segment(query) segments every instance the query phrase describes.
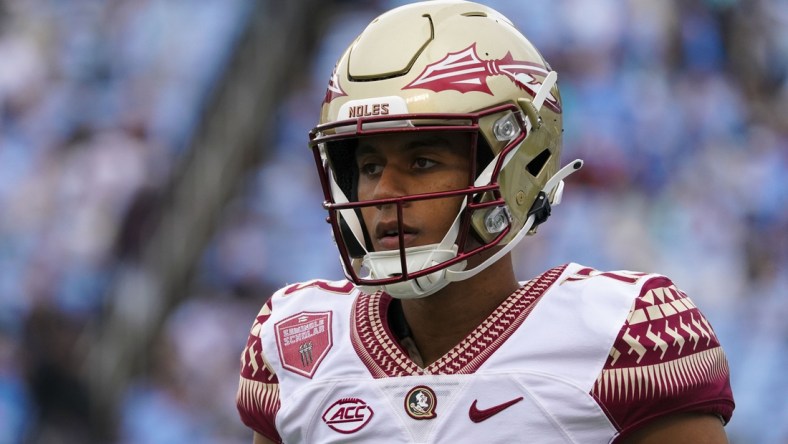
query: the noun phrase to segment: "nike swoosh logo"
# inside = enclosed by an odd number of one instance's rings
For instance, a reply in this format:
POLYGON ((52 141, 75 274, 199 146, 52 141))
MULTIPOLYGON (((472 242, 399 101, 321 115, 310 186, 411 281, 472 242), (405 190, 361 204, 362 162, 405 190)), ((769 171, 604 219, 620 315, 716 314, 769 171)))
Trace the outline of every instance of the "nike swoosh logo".
POLYGON ((507 408, 523 400, 523 396, 486 409, 477 409, 477 400, 474 400, 469 410, 469 417, 474 423, 478 423, 488 419, 507 408))

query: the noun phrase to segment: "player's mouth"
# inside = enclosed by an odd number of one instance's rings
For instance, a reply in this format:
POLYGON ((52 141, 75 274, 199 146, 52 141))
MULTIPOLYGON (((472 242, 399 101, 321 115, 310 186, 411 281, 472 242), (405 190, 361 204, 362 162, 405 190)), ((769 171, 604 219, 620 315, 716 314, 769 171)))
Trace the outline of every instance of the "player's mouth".
MULTIPOLYGON (((399 224, 395 223, 382 223, 377 226, 375 232, 375 239, 379 250, 392 250, 400 248, 400 237, 399 224)), ((403 231, 403 238, 405 247, 413 246, 418 233, 417 230, 404 224, 402 227, 403 231)))

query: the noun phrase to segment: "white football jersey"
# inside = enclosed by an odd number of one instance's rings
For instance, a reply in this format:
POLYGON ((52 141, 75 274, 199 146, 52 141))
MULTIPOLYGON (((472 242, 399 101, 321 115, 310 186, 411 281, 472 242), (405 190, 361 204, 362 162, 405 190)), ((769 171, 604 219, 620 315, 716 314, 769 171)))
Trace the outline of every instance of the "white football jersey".
POLYGON ((691 301, 664 276, 628 272, 600 272, 574 263, 546 271, 510 295, 487 319, 443 357, 423 369, 410 359, 389 327, 387 314, 392 298, 384 293, 362 294, 348 282, 311 281, 286 287, 272 296, 257 317, 242 356, 238 408, 244 423, 273 441, 289 443, 368 442, 436 443, 484 442, 609 443, 651 419, 670 413, 689 411, 717 414, 727 421, 733 409, 727 363, 712 329, 691 301))

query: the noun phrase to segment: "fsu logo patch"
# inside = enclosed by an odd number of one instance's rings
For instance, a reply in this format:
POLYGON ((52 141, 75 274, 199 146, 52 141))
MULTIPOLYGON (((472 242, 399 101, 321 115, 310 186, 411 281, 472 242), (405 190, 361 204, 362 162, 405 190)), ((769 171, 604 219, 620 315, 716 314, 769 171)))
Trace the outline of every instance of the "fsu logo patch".
POLYGON ((326 355, 333 344, 331 325, 332 325, 332 311, 326 312, 302 312, 276 323, 274 328, 280 357, 284 368, 298 374, 311 379, 319 365, 326 355))
POLYGON ((332 429, 340 433, 349 434, 353 433, 361 429, 370 421, 374 413, 371 407, 366 404, 363 400, 356 398, 343 398, 334 403, 323 413, 322 418, 325 423, 332 429))
POLYGON ((427 419, 431 419, 436 417, 435 409, 437 405, 437 399, 434 391, 430 388, 426 386, 416 386, 407 393, 404 406, 406 411, 411 418, 419 420, 427 419))
MULTIPOLYGON (((420 88, 438 92, 449 90, 454 90, 463 93, 475 91, 493 95, 487 82, 489 77, 501 75, 505 76, 520 89, 535 97, 542 84, 535 76, 544 78, 549 74, 549 70, 545 67, 531 62, 515 60, 509 52, 502 59, 483 60, 478 56, 475 43, 467 48, 458 52, 447 54, 443 59, 427 66, 417 78, 402 89, 409 89, 420 88)), ((561 107, 555 96, 549 93, 546 98, 544 104, 555 113, 561 113, 561 107)))

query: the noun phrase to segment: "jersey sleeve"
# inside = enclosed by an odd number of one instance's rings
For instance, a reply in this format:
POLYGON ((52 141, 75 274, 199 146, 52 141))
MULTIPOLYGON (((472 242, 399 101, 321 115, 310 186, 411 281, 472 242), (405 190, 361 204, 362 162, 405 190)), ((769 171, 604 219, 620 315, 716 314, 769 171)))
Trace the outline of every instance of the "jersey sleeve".
POLYGON ((727 424, 734 408, 727 359, 710 324, 689 298, 664 276, 656 276, 646 281, 614 343, 604 366, 591 392, 620 431, 621 437, 656 418, 675 413, 706 413, 718 416, 727 424))
POLYGON ((279 383, 276 375, 266 360, 262 346, 260 335, 261 328, 271 315, 271 299, 262 307, 253 324, 246 345, 241 355, 241 364, 239 386, 236 401, 237 408, 243 423, 252 429, 274 442, 281 443, 282 441, 275 427, 275 417, 280 407, 279 390, 279 383))

